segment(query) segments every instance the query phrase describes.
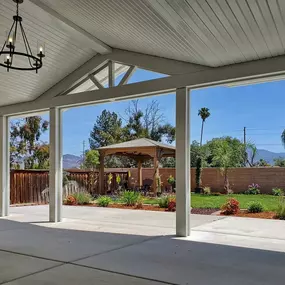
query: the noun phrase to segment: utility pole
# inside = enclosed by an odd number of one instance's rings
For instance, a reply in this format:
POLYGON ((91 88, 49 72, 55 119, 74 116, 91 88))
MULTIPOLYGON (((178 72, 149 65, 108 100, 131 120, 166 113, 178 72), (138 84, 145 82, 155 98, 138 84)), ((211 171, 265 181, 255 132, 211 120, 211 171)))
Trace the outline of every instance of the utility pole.
POLYGON ((85 140, 83 140, 83 145, 82 158, 83 159, 82 164, 84 167, 85 163, 85 140))
POLYGON ((247 164, 247 154, 246 143, 247 145, 246 140, 246 128, 245 126, 243 131, 244 133, 244 149, 245 147, 244 161, 245 167, 247 164))

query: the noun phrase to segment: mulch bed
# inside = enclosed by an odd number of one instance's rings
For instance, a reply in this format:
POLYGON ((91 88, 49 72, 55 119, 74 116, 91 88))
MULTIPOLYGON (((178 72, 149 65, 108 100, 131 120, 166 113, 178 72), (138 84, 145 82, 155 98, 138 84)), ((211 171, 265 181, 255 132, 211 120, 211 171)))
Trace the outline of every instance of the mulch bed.
POLYGON ((107 207, 110 208, 115 208, 124 209, 141 210, 158 211, 162 211, 164 212, 168 210, 164 208, 162 208, 158 207, 160 206, 148 205, 141 205, 143 206, 139 208, 135 206, 128 206, 121 204, 111 204, 107 207))
POLYGON ((191 211, 192 214, 198 214, 207 215, 211 215, 216 212, 220 210, 218 209, 211 209, 197 208, 193 208, 191 211))
POLYGON ((245 210, 241 210, 240 212, 235 215, 235 216, 240 217, 254 218, 267 219, 275 219, 275 217, 276 213, 271 211, 258 213, 249 213, 245 210))

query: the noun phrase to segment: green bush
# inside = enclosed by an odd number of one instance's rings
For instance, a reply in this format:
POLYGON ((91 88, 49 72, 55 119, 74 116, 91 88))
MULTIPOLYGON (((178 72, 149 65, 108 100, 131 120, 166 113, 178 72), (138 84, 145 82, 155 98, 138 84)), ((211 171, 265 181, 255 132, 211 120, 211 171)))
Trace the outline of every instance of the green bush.
POLYGON ((108 206, 112 201, 112 199, 108 196, 100 196, 97 200, 97 202, 98 206, 103 207, 108 207, 108 206))
POLYGON ((280 188, 273 188, 272 190, 272 194, 275 196, 284 196, 284 190, 280 188))
POLYGON ((122 194, 122 195, 121 199, 123 203, 127 206, 135 206, 138 202, 139 201, 141 196, 139 192, 131 191, 124 191, 122 194))
POLYGON ((159 198, 158 203, 160 208, 168 208, 169 200, 169 196, 163 196, 159 198))
POLYGON ((248 186, 248 188, 244 193, 244 194, 251 195, 256 195, 260 194, 260 186, 258 184, 252 183, 252 184, 248 186))
POLYGON ((203 192, 204 195, 210 195, 211 193, 211 188, 209 187, 204 187, 203 192))
POLYGON ((279 204, 276 211, 276 218, 280 219, 281 220, 285 220, 285 200, 283 197, 281 200, 280 198, 279 204))
POLYGON ((264 209, 263 205, 259 202, 251 202, 248 206, 247 211, 250 213, 259 213, 264 211, 264 209))
POLYGON ((89 193, 85 192, 77 192, 79 193, 75 193, 71 195, 75 198, 77 206, 78 205, 84 205, 89 204, 92 199, 92 197, 89 193))

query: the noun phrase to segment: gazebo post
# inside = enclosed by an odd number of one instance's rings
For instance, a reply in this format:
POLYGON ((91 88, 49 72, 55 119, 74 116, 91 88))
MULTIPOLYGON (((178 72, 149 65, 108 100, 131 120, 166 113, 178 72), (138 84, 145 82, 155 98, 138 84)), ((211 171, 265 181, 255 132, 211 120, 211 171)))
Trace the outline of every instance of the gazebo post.
POLYGON ((156 179, 159 174, 159 163, 158 152, 156 148, 153 160, 154 168, 154 174, 153 187, 154 193, 156 196, 157 192, 157 181, 156 179))
POLYGON ((141 184, 143 184, 142 177, 142 160, 139 159, 138 162, 138 186, 140 187, 144 186, 141 184))
POLYGON ((105 194, 104 175, 104 161, 105 155, 104 151, 100 151, 100 162, 99 179, 99 193, 101 194, 105 194))

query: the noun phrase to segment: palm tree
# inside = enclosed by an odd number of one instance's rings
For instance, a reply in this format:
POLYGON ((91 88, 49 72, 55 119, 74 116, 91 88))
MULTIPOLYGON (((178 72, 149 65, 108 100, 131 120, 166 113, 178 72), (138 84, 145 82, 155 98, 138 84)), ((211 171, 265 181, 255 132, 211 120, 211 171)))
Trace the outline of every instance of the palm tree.
POLYGON ((208 108, 202 107, 204 108, 201 108, 198 112, 198 116, 200 116, 202 120, 201 134, 200 145, 201 147, 202 145, 203 133, 205 120, 210 116, 210 113, 208 108))
POLYGON ((284 147, 285 147, 285 129, 284 129, 281 135, 281 140, 284 147))

